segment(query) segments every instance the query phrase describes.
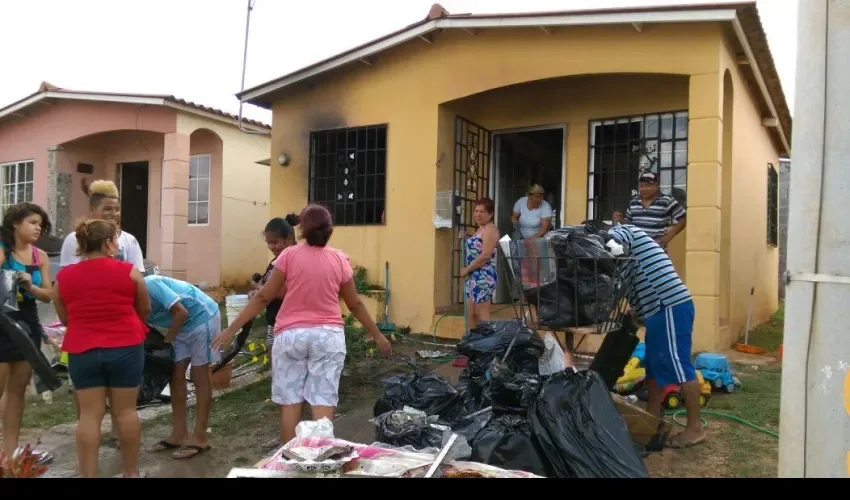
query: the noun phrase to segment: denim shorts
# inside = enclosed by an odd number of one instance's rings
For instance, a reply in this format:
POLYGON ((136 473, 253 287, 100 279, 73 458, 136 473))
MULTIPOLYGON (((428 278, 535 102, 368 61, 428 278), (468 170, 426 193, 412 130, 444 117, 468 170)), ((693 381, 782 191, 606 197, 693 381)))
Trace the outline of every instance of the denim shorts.
POLYGON ((144 347, 142 343, 133 346, 114 348, 96 348, 77 354, 69 354, 68 371, 74 386, 78 390, 104 387, 109 388, 131 388, 140 386, 142 381, 144 364, 144 347))

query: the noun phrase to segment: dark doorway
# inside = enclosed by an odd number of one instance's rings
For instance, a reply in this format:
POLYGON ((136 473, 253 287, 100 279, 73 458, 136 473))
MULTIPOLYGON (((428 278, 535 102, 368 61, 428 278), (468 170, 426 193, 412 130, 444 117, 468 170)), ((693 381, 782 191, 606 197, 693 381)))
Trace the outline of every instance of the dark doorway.
MULTIPOLYGON (((552 228, 560 227, 562 223, 562 200, 564 191, 563 178, 565 135, 563 126, 549 129, 495 133, 494 143, 496 186, 495 184, 496 224, 501 236, 508 235, 513 239, 511 215, 515 203, 526 195, 531 184, 536 183, 541 184, 546 193, 545 199, 553 209, 552 228)), ((494 303, 507 303, 518 298, 518 292, 507 272, 505 259, 501 257, 497 260, 498 274, 498 283, 494 303)))
POLYGON ((132 162, 119 164, 119 187, 121 194, 121 223, 122 229, 133 235, 137 240, 144 256, 148 255, 146 250, 148 224, 149 166, 148 162, 132 162))

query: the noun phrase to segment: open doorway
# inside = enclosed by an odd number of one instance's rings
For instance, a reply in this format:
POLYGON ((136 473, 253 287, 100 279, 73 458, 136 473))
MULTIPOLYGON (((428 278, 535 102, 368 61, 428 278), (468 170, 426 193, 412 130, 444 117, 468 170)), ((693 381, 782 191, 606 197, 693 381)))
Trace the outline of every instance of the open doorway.
POLYGON ((149 165, 147 161, 140 162, 122 163, 118 165, 118 170, 121 210, 121 223, 122 229, 133 235, 137 240, 144 256, 148 255, 146 250, 148 223, 149 165))
MULTIPOLYGON (((500 235, 510 235, 513 239, 511 216, 515 203, 526 195, 532 183, 540 184, 545 190, 545 199, 553 209, 552 226, 556 228, 562 225, 564 203, 563 196, 565 189, 564 183, 565 149, 566 131, 565 126, 544 127, 494 132, 494 199, 496 207, 495 221, 500 235)), ((501 257, 497 261, 498 285, 494 299, 495 303, 509 303, 518 298, 518 292, 511 286, 513 282, 507 272, 507 262, 501 257)))

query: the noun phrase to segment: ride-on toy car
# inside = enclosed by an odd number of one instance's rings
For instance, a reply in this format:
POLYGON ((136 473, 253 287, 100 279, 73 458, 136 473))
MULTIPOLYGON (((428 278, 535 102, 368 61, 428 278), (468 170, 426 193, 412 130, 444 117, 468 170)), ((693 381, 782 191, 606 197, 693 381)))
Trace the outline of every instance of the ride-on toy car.
MULTIPOLYGON (((683 407, 684 400, 679 385, 675 384, 671 384, 663 387, 662 399, 662 403, 667 409, 674 410, 683 407)), ((700 388, 700 396, 699 403, 701 407, 706 407, 711 399, 712 391, 711 385, 703 378, 701 373, 698 370, 696 373, 700 388)), ((642 382, 636 394, 641 401, 647 401, 648 397, 648 389, 645 383, 642 382)))
POLYGON ((728 393, 732 393, 742 386, 738 378, 734 376, 734 372, 732 366, 725 355, 716 353, 702 353, 697 356, 694 364, 697 371, 702 374, 703 378, 716 390, 724 390, 728 393))

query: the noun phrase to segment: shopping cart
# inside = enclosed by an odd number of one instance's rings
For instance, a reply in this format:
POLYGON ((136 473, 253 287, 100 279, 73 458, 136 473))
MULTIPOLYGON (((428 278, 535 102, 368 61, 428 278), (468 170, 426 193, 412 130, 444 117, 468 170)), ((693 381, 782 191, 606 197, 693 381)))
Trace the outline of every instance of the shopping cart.
POLYGON ((562 347, 573 353, 589 335, 603 335, 620 329, 628 319, 627 295, 631 285, 631 267, 635 264, 632 257, 614 257, 605 248, 602 240, 590 226, 568 226, 552 231, 542 238, 515 240, 501 239, 499 249, 509 266, 508 278, 520 297, 514 304, 516 317, 532 329, 551 331, 560 342, 559 333, 565 334, 562 347), (576 334, 581 336, 578 346, 574 344, 576 334))

